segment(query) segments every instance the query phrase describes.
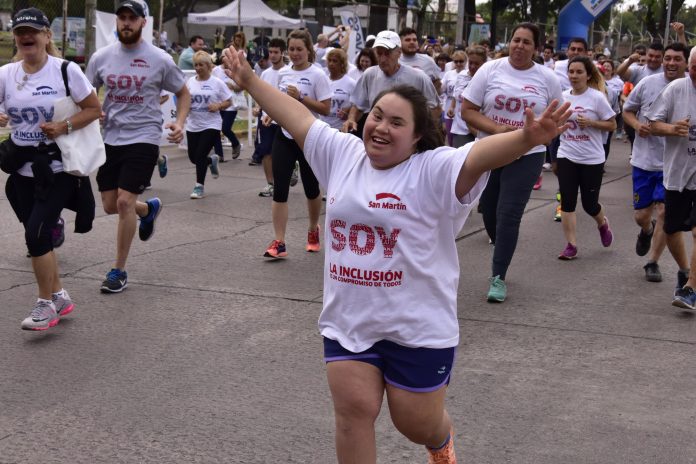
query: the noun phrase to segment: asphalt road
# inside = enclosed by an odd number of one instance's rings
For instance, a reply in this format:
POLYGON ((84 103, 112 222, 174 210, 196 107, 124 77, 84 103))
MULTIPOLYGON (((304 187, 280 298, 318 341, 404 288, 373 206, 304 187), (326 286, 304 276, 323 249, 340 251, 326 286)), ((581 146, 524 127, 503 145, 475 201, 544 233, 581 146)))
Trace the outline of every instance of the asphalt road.
MULTIPOLYGON (((30 260, 26 258, 22 230, 3 195, 0 199, 0 405, 0 463, 334 463, 332 407, 327 388, 316 321, 321 308, 323 254, 305 254, 306 212, 301 186, 291 189, 287 261, 267 262, 261 256, 272 235, 270 199, 257 196, 264 183, 260 167, 247 166, 250 150, 244 149, 241 159, 222 164, 220 179, 207 181, 207 199, 189 200, 195 173, 182 149, 170 148, 170 172, 166 179, 153 178, 153 189, 143 196, 161 196, 165 206, 152 241, 134 241, 128 264, 129 288, 120 295, 101 295, 98 287, 112 264, 117 220, 98 209, 93 232, 83 235, 72 234, 73 212, 66 213, 69 231, 59 256, 64 283, 77 304, 75 311, 46 333, 20 331, 20 321, 27 316, 37 295, 30 260)), ((668 253, 662 258, 663 283, 647 283, 642 276, 644 260, 633 253, 637 229, 632 220, 628 145, 615 141, 601 194, 615 235, 614 245, 604 250, 591 218, 578 214, 580 259, 567 263, 555 259, 565 245, 560 224, 553 222, 555 179, 547 172, 542 190, 534 192, 522 224, 519 245, 507 277, 509 300, 498 306, 486 303, 491 251, 479 214, 473 213, 457 242, 462 269, 459 292, 460 345, 446 405, 456 426, 456 448, 461 462, 539 464, 604 463, 696 463, 696 318, 670 305, 677 269, 668 253)), ((380 463, 425 463, 427 453, 395 432, 385 409, 376 424, 380 463)))

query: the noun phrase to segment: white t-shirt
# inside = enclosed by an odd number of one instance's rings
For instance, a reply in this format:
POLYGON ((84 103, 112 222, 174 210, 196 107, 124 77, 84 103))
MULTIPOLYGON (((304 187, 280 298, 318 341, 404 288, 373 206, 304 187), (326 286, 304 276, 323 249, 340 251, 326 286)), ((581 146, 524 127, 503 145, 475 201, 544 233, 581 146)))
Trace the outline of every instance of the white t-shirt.
POLYGON ((569 59, 562 60, 556 61, 553 70, 557 77, 563 91, 571 88, 570 82, 568 76, 568 65, 569 59))
MULTIPOLYGON (((624 111, 635 112, 639 122, 648 123, 647 116, 653 103, 669 82, 662 73, 646 77, 640 81, 630 93, 623 107, 624 111)), ((636 134, 633 144, 630 164, 644 170, 657 172, 663 170, 663 158, 665 146, 665 137, 655 136, 642 137, 636 134)))
MULTIPOLYGON (((214 67, 211 74, 225 83, 229 90, 229 86, 227 84, 237 85, 236 82, 225 74, 223 65, 219 65, 214 67)), ((239 108, 234 103, 234 98, 231 99, 231 106, 222 111, 235 111, 239 108)), ((230 89, 234 96, 239 93, 233 91, 230 89)))
POLYGON ((338 342, 351 352, 361 352, 381 340, 388 340, 407 347, 444 348, 458 346, 459 326, 457 319, 457 290, 460 270, 455 239, 486 184, 488 175, 483 175, 466 196, 460 200, 455 195, 456 180, 472 144, 459 148, 443 147, 417 154, 390 169, 379 170, 372 167, 361 140, 350 134, 344 134, 317 120, 308 132, 304 147, 305 156, 320 183, 327 191, 325 237, 327 245, 325 255, 323 307, 319 320, 320 334, 338 342))
POLYGON ((441 97, 441 105, 444 111, 443 114, 444 118, 450 119, 447 115, 447 111, 452 101, 455 97, 454 91, 455 89, 458 73, 455 68, 454 70, 447 71, 444 75, 441 82, 441 88, 442 92, 441 97))
POLYGON ((606 81, 606 85, 613 90, 619 92, 620 94, 623 90, 624 82, 621 78, 616 75, 613 75, 611 79, 607 80, 606 81))
POLYGON ((631 65, 630 64, 629 69, 631 72, 629 81, 635 85, 636 85, 643 79, 651 75, 659 73, 663 73, 663 67, 661 66, 656 69, 651 69, 647 65, 642 65, 635 63, 631 65))
POLYGON ((338 109, 343 109, 347 112, 351 108, 350 97, 355 87, 355 81, 347 75, 345 75, 339 79, 330 81, 330 88, 332 93, 331 102, 331 107, 329 115, 325 116, 321 116, 321 119, 334 128, 340 129, 344 121, 337 116, 338 109))
POLYGON ((544 61, 544 66, 545 66, 553 70, 555 66, 555 61, 552 59, 551 59, 547 61, 544 61))
POLYGON ((412 56, 409 57, 402 53, 399 59, 400 64, 409 66, 423 71, 434 81, 440 79, 441 70, 439 67, 431 57, 425 54, 420 53, 416 53, 412 56))
MULTIPOLYGON (((330 81, 322 69, 316 66, 309 66, 306 70, 296 71, 290 66, 280 70, 278 74, 278 88, 282 93, 287 93, 288 84, 297 87, 303 97, 308 97, 314 100, 321 101, 330 99, 332 95, 330 85, 330 81)), ((285 136, 292 139, 291 135, 284 129, 282 130, 285 136)), ((318 113, 312 112, 315 117, 319 117, 318 113)))
POLYGON ((360 111, 365 112, 369 111, 376 98, 381 92, 402 84, 409 85, 421 91, 428 101, 429 108, 438 108, 440 105, 439 97, 432 81, 423 71, 409 66, 400 65, 396 72, 392 75, 388 76, 383 72, 379 66, 373 66, 367 69, 356 83, 355 90, 351 98, 351 103, 357 107, 360 111))
MULTIPOLYGON (((21 61, 4 65, 0 69, 0 98, 12 129, 10 136, 13 142, 20 146, 38 146, 41 142, 51 144, 56 143, 47 138, 45 133, 39 128, 41 124, 53 121, 54 109, 53 105, 55 100, 67 96, 61 72, 62 59, 50 56, 45 65, 37 72, 33 74, 28 74, 23 71, 21 61)), ((67 70, 72 100, 79 103, 95 91, 76 63, 69 63, 67 70)), ((33 177, 31 169, 32 162, 27 162, 18 170, 18 174, 33 177)), ((62 172, 62 162, 52 160, 51 167, 54 172, 62 172)))
POLYGON ((570 90, 563 92, 564 101, 570 101, 572 114, 568 121, 570 128, 561 134, 560 143, 557 154, 557 158, 565 158, 579 164, 592 165, 605 163, 605 154, 603 146, 603 142, 605 131, 590 127, 582 128, 577 124, 577 116, 581 115, 587 119, 605 121, 616 116, 605 95, 601 92, 592 88, 588 88, 580 95, 573 95, 570 90))
POLYGON ((362 75, 364 71, 360 70, 357 66, 348 71, 347 75, 357 82, 358 80, 362 75))
POLYGON ((208 105, 212 103, 220 103, 233 98, 233 93, 224 82, 212 75, 205 81, 199 81, 195 76, 190 78, 187 82, 187 86, 191 95, 191 107, 186 122, 185 127, 186 131, 193 132, 200 132, 207 129, 212 129, 221 130, 222 126, 222 118, 219 111, 209 111, 208 105))
POLYGON ((665 136, 664 167, 664 174, 663 181, 665 189, 680 191, 685 189, 696 190, 696 121, 694 117, 694 108, 696 108, 696 89, 692 80, 688 76, 673 81, 661 92, 649 110, 648 119, 652 121, 660 121, 672 124, 690 117, 689 137, 665 136))
POLYGON ((470 134, 467 124, 461 116, 461 104, 464 91, 471 81, 471 76, 468 70, 462 70, 457 76, 454 92, 454 96, 456 100, 455 114, 451 129, 451 133, 462 135, 470 134))
MULTIPOLYGON (((483 114, 498 124, 522 128, 525 120, 524 111, 526 107, 531 107, 538 118, 554 98, 560 102, 563 98, 559 82, 552 70, 536 63, 527 70, 518 70, 512 67, 508 59, 500 59, 484 63, 474 76, 464 92, 463 98, 480 107, 483 114)), ((545 151, 545 145, 538 145, 525 154, 537 153, 545 151)), ((477 138, 483 138, 491 134, 479 130, 477 138)))

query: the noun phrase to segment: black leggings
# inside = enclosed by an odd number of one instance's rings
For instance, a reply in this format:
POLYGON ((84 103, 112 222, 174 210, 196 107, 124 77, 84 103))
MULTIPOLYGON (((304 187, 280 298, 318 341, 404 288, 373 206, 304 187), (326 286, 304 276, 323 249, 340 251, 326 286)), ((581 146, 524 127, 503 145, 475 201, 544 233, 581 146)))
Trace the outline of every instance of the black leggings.
POLYGON ((190 160, 196 167, 196 182, 202 185, 204 184, 208 166, 210 165, 211 161, 208 155, 214 146, 216 139, 220 141, 219 130, 213 129, 206 129, 200 132, 186 132, 188 149, 188 156, 190 160))
POLYGON ((601 210, 601 206, 598 201, 602 182, 602 174, 605 163, 590 165, 586 165, 573 162, 565 158, 557 158, 557 173, 561 197, 561 210, 564 212, 575 212, 577 203, 578 188, 580 191, 582 206, 585 212, 592 217, 596 216, 601 210))
POLYGON ((302 151, 294 140, 286 137, 283 133, 280 128, 276 133, 271 150, 274 185, 273 201, 283 203, 287 202, 290 188, 290 180, 296 161, 299 162, 300 173, 305 194, 307 198, 311 200, 317 198, 320 194, 319 183, 306 160, 302 151))
POLYGON ((16 212, 25 229, 25 239, 28 250, 32 257, 40 257, 53 250, 51 231, 57 221, 64 206, 75 192, 78 187, 79 178, 65 173, 55 173, 54 178, 54 183, 45 200, 39 200, 35 198, 34 178, 20 175, 15 173, 11 175, 7 182, 14 187, 17 201, 17 208, 16 212))

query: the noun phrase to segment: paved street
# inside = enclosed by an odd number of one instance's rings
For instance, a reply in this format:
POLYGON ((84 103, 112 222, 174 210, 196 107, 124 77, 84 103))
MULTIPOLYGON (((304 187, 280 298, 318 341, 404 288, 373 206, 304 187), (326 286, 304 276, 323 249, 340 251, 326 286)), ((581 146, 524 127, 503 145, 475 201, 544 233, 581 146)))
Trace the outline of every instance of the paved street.
MULTIPOLYGON (((270 200, 256 195, 265 184, 261 167, 248 167, 249 149, 237 160, 222 164, 220 179, 207 179, 207 199, 189 200, 195 173, 183 150, 169 147, 170 167, 167 178, 153 177, 153 189, 143 197, 160 196, 165 206, 152 241, 134 241, 128 265, 129 287, 123 294, 103 295, 98 289, 113 261, 117 217, 105 215, 98 204, 94 230, 85 236, 72 233, 74 213, 66 212, 68 236, 58 253, 65 285, 76 303, 76 310, 48 332, 34 333, 19 330, 36 299, 36 288, 21 229, 3 193, 0 199, 0 422, 0 463, 334 463, 332 409, 325 378, 321 341, 316 324, 321 307, 323 254, 304 253, 307 219, 301 185, 291 189, 287 261, 269 262, 261 256, 272 235, 270 200)), ((613 464, 696 463, 696 317, 670 305, 677 268, 667 252, 661 262, 665 282, 648 284, 643 277, 644 260, 633 252, 637 230, 632 218, 628 145, 615 140, 601 195, 616 237, 610 249, 602 248, 593 220, 579 210, 579 259, 565 263, 555 258, 565 245, 560 224, 552 221, 556 180, 547 172, 542 190, 534 192, 522 224, 519 245, 507 277, 509 300, 499 306, 486 303, 491 251, 479 214, 473 213, 457 242, 461 266, 459 313, 461 340, 447 402, 456 430, 456 449, 462 463, 568 464, 581 463, 613 464)), ((386 407, 377 424, 379 463, 426 463, 424 448, 410 444, 392 428, 386 407)))

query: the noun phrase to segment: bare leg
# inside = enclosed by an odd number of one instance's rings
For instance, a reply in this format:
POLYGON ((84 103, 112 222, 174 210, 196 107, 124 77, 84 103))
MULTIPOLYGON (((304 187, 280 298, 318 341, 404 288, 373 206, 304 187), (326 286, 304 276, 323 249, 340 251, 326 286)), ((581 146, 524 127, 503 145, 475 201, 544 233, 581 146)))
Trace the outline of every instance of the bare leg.
POLYGON ((666 246, 666 235, 663 228, 664 224, 664 216, 665 212, 663 203, 657 203, 654 207, 656 214, 656 222, 652 239, 650 251, 648 255, 648 261, 652 261, 657 262, 660 258, 666 246))
POLYGON ((564 234, 566 241, 574 246, 577 246, 576 229, 577 216, 575 212, 566 212, 562 211, 562 221, 561 221, 564 234))
POLYGON ((52 293, 60 290, 62 286, 58 273, 57 260, 54 252, 52 251, 38 257, 32 257, 32 265, 39 290, 39 298, 51 300, 52 293))
POLYGON ((445 386, 434 392, 420 393, 410 392, 387 384, 386 388, 389 407, 392 420, 397 429, 410 440, 415 443, 428 446, 432 448, 439 447, 445 440, 450 432, 452 424, 444 406, 447 387, 445 386))
POLYGON ((327 364, 327 375, 334 406, 336 426, 336 451, 339 464, 371 464, 376 463, 376 445, 374 423, 379 414, 384 392, 384 383, 381 371, 373 365, 359 361, 336 361, 327 364))
POLYGON ((264 173, 267 183, 273 184, 274 180, 273 178, 272 163, 272 158, 270 155, 262 156, 262 165, 264 173))

